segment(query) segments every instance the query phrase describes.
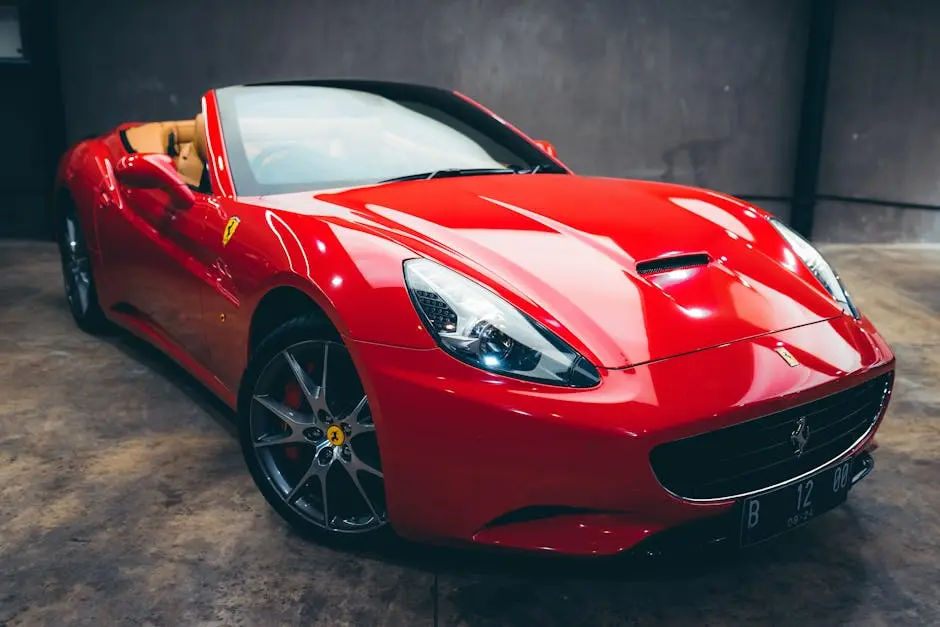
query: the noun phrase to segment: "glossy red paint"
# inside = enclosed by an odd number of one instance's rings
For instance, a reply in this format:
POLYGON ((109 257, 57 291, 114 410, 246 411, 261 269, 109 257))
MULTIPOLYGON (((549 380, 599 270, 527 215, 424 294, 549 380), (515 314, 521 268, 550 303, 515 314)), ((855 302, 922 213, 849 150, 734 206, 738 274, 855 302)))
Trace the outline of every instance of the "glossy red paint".
POLYGON ((369 390, 379 399, 377 425, 408 420, 407 429, 386 429, 381 444, 391 450, 405 450, 416 445, 411 433, 422 433, 421 442, 434 442, 426 456, 396 455, 383 465, 388 484, 407 486, 406 494, 389 491, 389 513, 401 533, 413 537, 471 537, 476 541, 520 548, 539 548, 571 553, 610 554, 631 547, 646 536, 672 526, 728 511, 731 503, 695 504, 679 501, 660 487, 649 465, 649 451, 658 444, 729 425, 833 393, 893 367, 893 357, 883 341, 852 320, 842 317, 631 368, 605 371, 602 385, 590 391, 560 390, 488 375, 434 351, 407 349, 360 342, 353 343, 359 360, 369 364, 369 390), (529 523, 487 528, 487 524, 505 513, 532 506, 562 506, 586 509, 589 513, 536 521, 531 528, 542 535, 528 538, 529 523), (780 343, 803 361, 800 368, 790 368, 773 350, 780 343), (415 398, 421 399, 421 413, 414 412, 415 398))
POLYGON ((168 195, 170 202, 165 211, 177 212, 190 209, 195 202, 195 194, 179 177, 172 160, 169 156, 160 154, 135 154, 122 157, 118 162, 115 168, 115 178, 128 188, 141 188, 160 189, 168 195))
POLYGON ((64 156, 56 184, 73 198, 90 247, 101 304, 111 319, 163 350, 233 408, 248 358, 252 317, 261 299, 273 289, 287 286, 306 293, 343 334, 370 398, 382 453, 390 521, 398 533, 414 539, 464 542, 576 554, 611 554, 626 550, 657 531, 727 511, 732 503, 701 504, 682 501, 663 490, 652 473, 648 453, 657 444, 722 427, 833 393, 893 368, 894 356, 867 319, 847 317, 771 226, 764 211, 722 194, 682 186, 560 174, 476 177, 390 183, 329 192, 238 198, 230 175, 214 93, 202 100, 213 194, 194 193, 192 207, 179 209, 164 189, 134 189, 119 182, 114 168, 140 156, 127 157, 116 132, 75 146, 64 156), (420 256, 432 258, 482 283, 559 335, 601 370, 602 384, 590 390, 561 389, 503 377, 468 366, 441 351, 422 325, 404 285, 402 262, 420 256), (707 253, 710 263, 648 277, 636 271, 638 261, 692 253, 707 253), (550 518, 495 526, 490 523, 507 513, 534 506, 577 508, 550 518), (801 364, 792 369, 773 351, 778 345, 788 348, 801 364), (222 233, 233 216, 240 220, 236 235, 224 246, 222 233))
POLYGON ((534 143, 544 152, 548 155, 553 158, 557 158, 557 151, 553 144, 544 140, 534 140, 534 143))

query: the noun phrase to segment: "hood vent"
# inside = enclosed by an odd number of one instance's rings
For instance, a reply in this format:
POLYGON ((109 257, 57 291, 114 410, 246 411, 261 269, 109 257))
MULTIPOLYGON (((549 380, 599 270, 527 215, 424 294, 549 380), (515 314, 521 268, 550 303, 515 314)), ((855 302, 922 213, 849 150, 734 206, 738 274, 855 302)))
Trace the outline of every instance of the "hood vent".
POLYGON ((707 253, 680 255, 669 257, 665 257, 637 262, 636 269, 639 275, 647 275, 707 265, 711 259, 707 253))

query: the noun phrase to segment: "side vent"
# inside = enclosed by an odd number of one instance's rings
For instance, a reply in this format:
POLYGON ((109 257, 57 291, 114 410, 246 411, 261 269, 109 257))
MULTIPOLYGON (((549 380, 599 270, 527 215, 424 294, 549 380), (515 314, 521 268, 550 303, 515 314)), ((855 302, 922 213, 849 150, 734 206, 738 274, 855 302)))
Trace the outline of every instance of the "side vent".
POLYGON ((638 262, 636 266, 637 271, 640 275, 644 275, 654 274, 707 265, 711 260, 708 254, 700 253, 702 254, 690 254, 659 258, 638 262))

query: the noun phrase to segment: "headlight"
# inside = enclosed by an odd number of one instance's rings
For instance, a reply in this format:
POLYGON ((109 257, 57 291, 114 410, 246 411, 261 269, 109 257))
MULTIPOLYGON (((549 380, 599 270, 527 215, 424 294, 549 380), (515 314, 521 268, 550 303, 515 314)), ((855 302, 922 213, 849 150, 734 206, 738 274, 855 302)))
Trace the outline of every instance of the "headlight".
POLYGON ((814 275, 835 300, 855 318, 859 318, 859 313, 838 275, 832 267, 823 257, 816 248, 801 236, 778 220, 773 218, 769 221, 790 245, 794 252, 814 275))
POLYGON ((601 381, 596 368, 557 336, 494 293, 460 274, 427 259, 411 259, 404 263, 405 281, 412 299, 427 329, 442 348, 455 357, 475 367, 509 376, 547 384, 583 388, 593 387, 601 381))

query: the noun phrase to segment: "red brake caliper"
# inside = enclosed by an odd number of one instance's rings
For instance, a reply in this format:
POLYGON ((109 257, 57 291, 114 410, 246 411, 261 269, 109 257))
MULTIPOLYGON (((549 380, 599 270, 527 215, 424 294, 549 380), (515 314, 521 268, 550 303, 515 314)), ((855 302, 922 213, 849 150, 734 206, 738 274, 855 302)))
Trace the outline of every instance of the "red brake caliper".
MULTIPOLYGON (((285 387, 284 404, 289 407, 295 410, 299 410, 303 401, 302 392, 299 384, 293 378, 287 382, 285 387)), ((297 446, 287 446, 284 450, 286 457, 292 461, 296 462, 299 458, 301 449, 297 446)), ((311 364, 306 367, 308 374, 313 375, 313 365, 311 364)), ((283 431, 286 432, 290 430, 290 426, 285 423, 283 425, 283 431)))
MULTIPOLYGON (((292 409, 299 410, 302 400, 302 393, 299 384, 295 381, 291 380, 285 386, 284 404, 292 409)), ((300 452, 299 447, 295 446, 287 446, 284 450, 286 457, 292 461, 297 462, 300 452)), ((283 430, 287 433, 291 428, 287 423, 283 423, 283 430)))

